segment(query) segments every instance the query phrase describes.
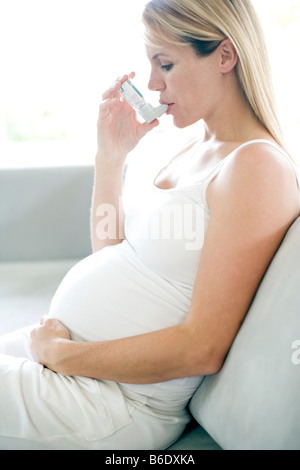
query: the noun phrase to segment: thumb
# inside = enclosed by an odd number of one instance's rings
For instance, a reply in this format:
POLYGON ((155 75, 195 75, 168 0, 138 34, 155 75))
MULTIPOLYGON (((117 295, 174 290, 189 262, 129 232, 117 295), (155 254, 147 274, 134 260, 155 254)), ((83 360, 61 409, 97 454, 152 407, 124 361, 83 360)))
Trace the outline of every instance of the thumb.
POLYGON ((45 323, 50 317, 49 315, 44 315, 40 320, 40 325, 44 325, 45 323))
POLYGON ((146 134, 155 128, 160 124, 158 119, 156 119, 150 123, 148 123, 146 122, 141 125, 138 131, 139 137, 139 138, 143 138, 146 134))

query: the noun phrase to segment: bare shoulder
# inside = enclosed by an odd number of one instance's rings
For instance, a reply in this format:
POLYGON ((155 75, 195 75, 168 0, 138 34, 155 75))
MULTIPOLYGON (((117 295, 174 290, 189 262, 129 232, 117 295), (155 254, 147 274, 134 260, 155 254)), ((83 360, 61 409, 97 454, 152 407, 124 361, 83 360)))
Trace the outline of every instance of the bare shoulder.
POLYGON ((246 204, 244 203, 260 204, 262 208, 264 203, 274 205, 296 215, 299 213, 299 200, 297 179, 294 167, 292 161, 278 149, 266 143, 254 143, 237 150, 228 160, 223 166, 219 174, 212 183, 208 191, 208 201, 212 207, 219 201, 225 201, 234 198, 236 204, 246 204))
POLYGON ((280 149, 266 143, 253 143, 236 151, 228 163, 224 165, 223 170, 224 175, 228 177, 230 175, 237 178, 241 177, 245 174, 248 175, 249 179, 254 176, 257 179, 263 178, 264 181, 267 185, 269 181, 271 184, 274 178, 285 179, 285 178, 289 179, 296 184, 296 177, 294 168, 291 160, 280 151, 280 149))
POLYGON ((279 175, 292 178, 295 182, 296 181, 294 168, 292 162, 287 155, 284 155, 284 151, 267 143, 252 143, 236 151, 232 161, 232 166, 237 171, 243 171, 248 170, 255 173, 256 176, 263 175, 267 172, 270 177, 275 177, 279 175))

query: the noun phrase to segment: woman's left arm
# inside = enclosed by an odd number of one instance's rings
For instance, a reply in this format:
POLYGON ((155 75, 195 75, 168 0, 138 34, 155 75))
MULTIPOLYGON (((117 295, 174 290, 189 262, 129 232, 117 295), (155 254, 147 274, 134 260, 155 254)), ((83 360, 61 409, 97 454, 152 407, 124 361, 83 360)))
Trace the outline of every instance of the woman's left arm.
POLYGON ((32 351, 38 362, 63 375, 78 375, 126 383, 152 383, 170 380, 182 377, 214 374, 220 369, 245 316, 263 276, 289 227, 299 214, 298 191, 294 172, 290 164, 284 161, 275 150, 256 145, 255 150, 250 146, 240 150, 209 186, 207 194, 211 215, 189 313, 185 322, 177 326, 138 336, 105 342, 71 342, 68 331, 55 319, 44 319, 40 328, 32 331, 32 351))

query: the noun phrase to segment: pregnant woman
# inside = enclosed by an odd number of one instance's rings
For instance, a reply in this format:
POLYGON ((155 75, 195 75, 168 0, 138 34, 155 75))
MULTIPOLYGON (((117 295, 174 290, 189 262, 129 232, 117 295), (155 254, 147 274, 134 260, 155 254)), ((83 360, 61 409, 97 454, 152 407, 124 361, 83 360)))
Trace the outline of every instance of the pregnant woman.
POLYGON ((92 212, 92 232, 93 254, 79 263, 68 273, 54 296, 48 317, 42 319, 40 325, 2 337, 0 343, 0 449, 163 449, 171 445, 181 434, 189 420, 186 406, 204 376, 218 372, 238 331, 260 282, 287 230, 299 214, 299 189, 295 167, 284 150, 279 126, 275 111, 266 51, 260 26, 250 0, 153 0, 146 5, 143 17, 145 26, 146 50, 151 66, 149 89, 159 92, 161 104, 166 104, 177 128, 184 128, 200 120, 204 121, 205 135, 188 144, 156 177, 150 194, 137 193, 134 204, 126 205, 122 185, 125 158, 144 136, 160 123, 156 120, 150 124, 139 122, 134 111, 121 97, 119 90, 123 83, 134 74, 120 78, 103 94, 98 123, 98 149, 95 165, 95 181, 92 212), (166 237, 158 227, 175 207, 177 211, 176 222, 166 237), (115 220, 108 220, 107 237, 103 228, 107 222, 104 208, 115 208, 115 220), (195 241, 191 239, 187 225, 193 217, 196 221, 195 241))

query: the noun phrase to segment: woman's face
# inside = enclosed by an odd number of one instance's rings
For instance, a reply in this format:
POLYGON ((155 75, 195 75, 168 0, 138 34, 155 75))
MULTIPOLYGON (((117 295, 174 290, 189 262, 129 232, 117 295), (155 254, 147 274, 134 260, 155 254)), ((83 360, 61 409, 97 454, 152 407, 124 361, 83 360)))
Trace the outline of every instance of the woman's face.
POLYGON ((169 106, 167 113, 173 116, 175 126, 179 128, 184 128, 202 119, 207 119, 217 104, 219 87, 218 82, 220 79, 217 57, 215 53, 205 57, 197 56, 191 45, 175 46, 166 43, 162 43, 156 46, 146 46, 146 52, 151 64, 151 73, 148 87, 150 90, 160 92, 160 102, 169 106))

